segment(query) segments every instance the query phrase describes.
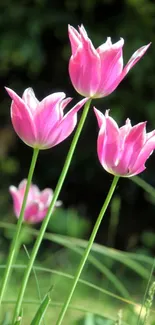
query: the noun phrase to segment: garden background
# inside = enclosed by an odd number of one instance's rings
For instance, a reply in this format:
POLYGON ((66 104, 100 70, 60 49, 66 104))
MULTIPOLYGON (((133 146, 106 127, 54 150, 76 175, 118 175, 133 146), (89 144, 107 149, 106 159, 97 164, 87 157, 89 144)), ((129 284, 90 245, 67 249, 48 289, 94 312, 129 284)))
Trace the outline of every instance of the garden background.
MULTIPOLYGON (((38 100, 55 91, 64 91, 67 95, 72 97, 75 104, 81 97, 75 91, 71 83, 68 72, 68 63, 71 53, 68 36, 67 25, 71 23, 76 29, 82 22, 96 47, 106 41, 107 36, 111 36, 114 43, 121 37, 125 38, 124 53, 124 62, 126 63, 134 51, 151 41, 152 45, 146 54, 121 83, 113 94, 105 98, 94 101, 94 105, 103 112, 107 109, 111 109, 111 114, 121 126, 128 116, 133 124, 147 120, 147 131, 155 129, 155 1, 141 0, 68 0, 64 1, 48 0, 25 1, 15 0, 1 0, 0 5, 0 146, 0 209, 1 213, 0 224, 0 263, 5 264, 13 230, 12 226, 8 227, 5 223, 15 224, 16 220, 13 214, 12 201, 7 188, 12 184, 16 186, 22 179, 27 177, 28 169, 33 150, 22 143, 13 130, 10 119, 10 100, 3 86, 8 86, 21 95, 25 88, 32 87, 38 100)), ((79 142, 67 177, 60 195, 63 205, 56 212, 48 227, 48 232, 74 237, 88 239, 89 235, 112 181, 112 175, 105 172, 98 161, 96 149, 96 141, 98 128, 94 114, 91 110, 79 142)), ((149 256, 153 256, 155 252, 155 199, 131 180, 125 178, 120 180, 116 193, 104 219, 96 239, 99 244, 129 252, 140 252, 149 256)), ((67 140, 55 147, 40 153, 33 182, 41 188, 50 187, 54 189, 70 145, 72 135, 67 140)), ((64 269, 73 274, 80 257, 72 253, 58 244, 44 239, 36 262, 40 265, 64 269)), ((147 163, 147 169, 140 177, 155 188, 155 153, 147 163)), ((105 279, 101 271, 92 269, 88 271, 86 267, 86 278, 92 281, 103 281, 103 286, 114 291, 109 281, 105 285, 105 279)), ((24 232, 22 242, 26 242, 26 247, 30 253, 36 235, 24 232)), ((129 278, 135 279, 135 275, 129 272, 129 277, 125 275, 124 266, 117 265, 117 273, 121 272, 126 286, 130 287, 129 278)), ((12 279, 12 289, 8 295, 14 297, 14 289, 22 274, 21 270, 15 270, 12 279)), ((26 263, 28 256, 22 247, 18 258, 19 262, 26 263)), ((46 275, 40 279, 43 295, 48 289, 49 283, 46 283, 46 275)), ((143 295, 146 283, 138 283, 137 295, 143 295)), ((75 321, 82 320, 83 315, 72 311, 69 315, 75 316, 75 321)), ((112 261, 106 261, 109 270, 115 267, 112 261)), ((86 295, 87 290, 79 289, 79 296, 83 291, 86 295)), ((69 317, 65 324, 73 324, 69 317)), ((57 287, 65 285, 62 279, 57 287)), ((55 299, 59 293, 54 288, 55 299)), ((32 229, 39 229, 39 225, 35 225, 32 229)), ((102 257, 103 265, 106 260, 102 257)), ((29 320, 22 324, 29 324, 29 320)), ((100 306, 102 301, 100 296, 100 306)))

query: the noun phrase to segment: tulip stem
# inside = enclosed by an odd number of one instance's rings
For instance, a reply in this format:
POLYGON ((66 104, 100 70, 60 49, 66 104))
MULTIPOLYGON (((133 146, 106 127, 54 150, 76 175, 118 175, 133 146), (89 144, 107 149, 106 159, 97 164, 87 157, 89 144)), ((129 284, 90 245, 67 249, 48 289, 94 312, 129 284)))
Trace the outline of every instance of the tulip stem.
POLYGON ((31 270, 32 270, 34 261, 38 252, 41 243, 53 210, 55 204, 60 192, 62 187, 69 168, 74 152, 85 121, 88 113, 91 101, 91 99, 89 99, 86 103, 83 110, 81 118, 79 122, 68 153, 62 170, 57 184, 54 193, 52 201, 49 207, 48 212, 46 216, 43 221, 40 231, 35 243, 26 269, 24 275, 21 287, 16 304, 13 319, 13 324, 14 324, 20 312, 22 302, 27 284, 31 270))
POLYGON ((56 323, 56 325, 60 325, 61 324, 63 320, 73 294, 79 279, 82 271, 86 262, 87 258, 89 254, 95 238, 100 225, 104 215, 106 211, 111 199, 116 187, 119 177, 115 175, 112 183, 105 201, 101 209, 96 222, 95 224, 86 248, 83 255, 79 265, 77 269, 74 277, 72 286, 66 301, 65 302, 62 308, 58 319, 56 323))
POLYGON ((6 288, 10 273, 13 262, 16 255, 16 251, 17 251, 19 246, 18 242, 21 229, 24 217, 24 213, 26 205, 28 194, 32 179, 35 167, 39 152, 39 149, 37 148, 36 147, 33 151, 32 159, 31 162, 28 175, 26 187, 23 200, 21 209, 17 224, 16 230, 11 243, 9 254, 6 267, 3 278, 0 293, 0 305, 1 305, 4 293, 6 288))

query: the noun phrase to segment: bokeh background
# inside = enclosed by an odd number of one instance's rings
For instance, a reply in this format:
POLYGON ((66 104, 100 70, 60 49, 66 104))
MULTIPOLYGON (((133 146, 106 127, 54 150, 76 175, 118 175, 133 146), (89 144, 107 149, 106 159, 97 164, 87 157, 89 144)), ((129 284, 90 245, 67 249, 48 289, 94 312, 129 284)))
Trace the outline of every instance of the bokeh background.
MULTIPOLYGON (((96 47, 106 41, 107 36, 111 36, 114 43, 121 37, 125 38, 124 53, 124 62, 126 63, 135 50, 151 41, 152 44, 147 53, 129 73, 113 94, 103 99, 96 100, 93 104, 103 112, 108 108, 121 126, 128 116, 133 124, 147 120, 147 131, 155 129, 155 4, 153 0, 66 0, 62 1, 52 0, 21 1, 17 0, 1 0, 0 5, 0 142, 0 200, 1 222, 16 222, 12 208, 12 202, 8 192, 8 188, 10 184, 18 185, 22 178, 26 178, 33 150, 22 143, 13 130, 10 119, 10 100, 3 86, 8 86, 21 95, 26 87, 32 87, 39 100, 55 91, 63 91, 69 96, 73 97, 73 103, 77 102, 80 98, 72 86, 68 72, 68 61, 71 53, 67 29, 68 23, 76 27, 83 23, 91 39, 96 47)), ((103 202, 112 180, 112 175, 106 173, 99 164, 96 151, 97 126, 93 111, 91 110, 79 141, 74 158, 60 196, 64 206, 57 214, 55 221, 51 221, 48 230, 54 232, 87 239, 103 202)), ((112 203, 107 212, 96 239, 98 243, 126 251, 144 251, 150 255, 154 253, 155 243, 154 231, 155 227, 155 200, 139 187, 131 179, 121 179, 112 203)), ((34 178, 34 182, 42 189, 46 187, 55 187, 62 167, 71 142, 72 135, 67 140, 54 148, 40 153, 34 178)), ((0 229, 1 261, 5 260, 12 232, 4 227, 0 229)), ((140 177, 155 187, 155 155, 153 154, 148 162, 146 171, 140 177)), ((57 251, 58 247, 53 246, 48 241, 44 241, 39 254, 40 260, 42 253, 57 251)), ((34 241, 30 240, 29 248, 30 250, 34 241)), ((35 228, 39 228, 39 224, 35 228)))

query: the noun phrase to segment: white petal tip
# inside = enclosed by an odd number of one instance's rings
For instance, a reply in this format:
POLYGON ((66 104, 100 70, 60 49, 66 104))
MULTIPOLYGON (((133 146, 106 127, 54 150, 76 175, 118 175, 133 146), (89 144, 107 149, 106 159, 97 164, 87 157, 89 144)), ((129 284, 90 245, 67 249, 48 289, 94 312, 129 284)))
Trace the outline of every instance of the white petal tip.
POLYGON ((110 109, 109 109, 105 111, 105 117, 109 117, 109 115, 110 109))
POLYGON ((17 192, 17 188, 15 186, 11 185, 9 188, 9 192, 12 193, 13 193, 17 192))

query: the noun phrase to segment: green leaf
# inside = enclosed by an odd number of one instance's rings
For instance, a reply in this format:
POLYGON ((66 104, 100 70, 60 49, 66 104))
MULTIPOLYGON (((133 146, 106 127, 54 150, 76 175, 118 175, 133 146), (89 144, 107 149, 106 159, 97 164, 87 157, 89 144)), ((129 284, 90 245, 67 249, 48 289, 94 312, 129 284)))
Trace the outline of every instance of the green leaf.
POLYGON ((38 310, 37 309, 36 316, 35 314, 33 321, 32 319, 31 325, 40 325, 42 321, 46 311, 51 301, 50 294, 50 293, 49 291, 43 300, 38 310))
MULTIPOLYGON (((131 298, 128 291, 120 280, 102 263, 96 258, 94 256, 90 255, 89 254, 88 260, 91 264, 95 266, 99 271, 105 275, 107 279, 111 282, 116 289, 123 297, 127 299, 131 299, 131 298)), ((72 247, 72 250, 81 255, 83 254, 83 250, 79 248, 75 247, 72 247)))
MULTIPOLYGON (((126 299, 113 293, 112 292, 98 286, 88 281, 81 279, 79 279, 79 283, 80 283, 91 288, 100 292, 103 294, 108 295, 108 296, 116 299, 122 302, 124 302, 130 305, 136 306, 136 303, 128 299, 126 299)), ((43 267, 34 266, 34 269, 37 271, 50 273, 55 274, 60 276, 65 277, 69 279, 73 279, 74 278, 73 275, 52 269, 50 269, 43 267)), ((26 265, 13 265, 12 267, 15 269, 25 269, 26 267, 26 265)), ((28 300, 24 300, 23 303, 25 302, 32 304, 32 303, 36 304, 40 304, 40 302, 38 301, 28 300)), ((15 301, 14 300, 10 300, 6 299, 8 300, 3 300, 3 304, 11 303, 10 304, 15 303, 15 301)), ((0 265, 0 269, 6 267, 6 265, 0 265)))

